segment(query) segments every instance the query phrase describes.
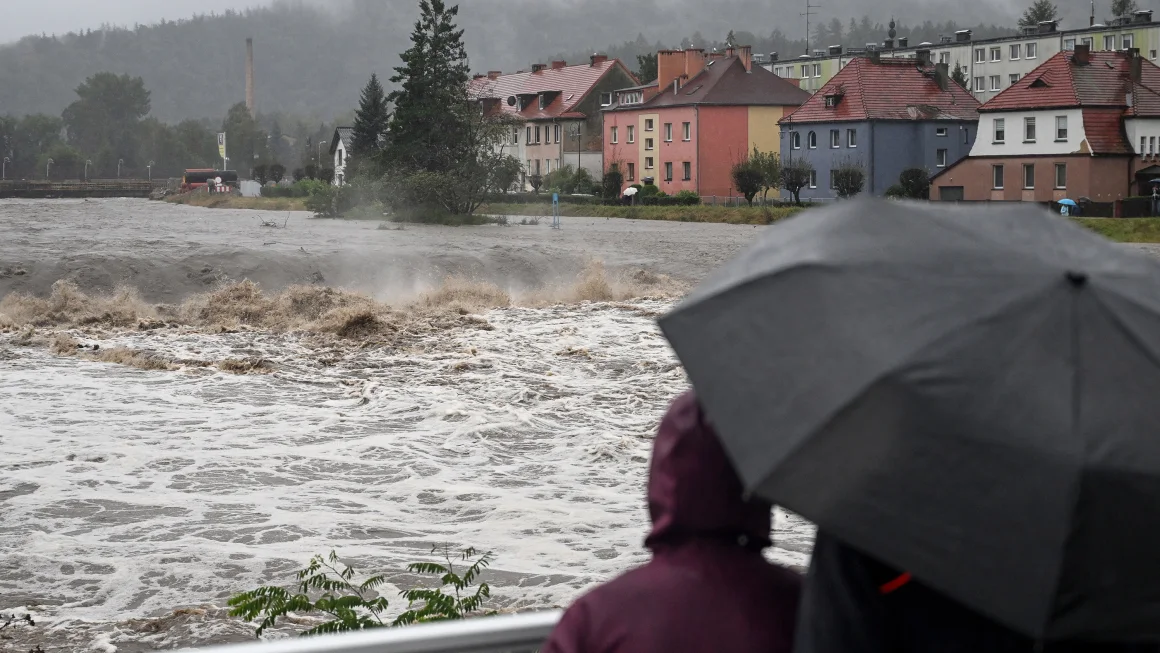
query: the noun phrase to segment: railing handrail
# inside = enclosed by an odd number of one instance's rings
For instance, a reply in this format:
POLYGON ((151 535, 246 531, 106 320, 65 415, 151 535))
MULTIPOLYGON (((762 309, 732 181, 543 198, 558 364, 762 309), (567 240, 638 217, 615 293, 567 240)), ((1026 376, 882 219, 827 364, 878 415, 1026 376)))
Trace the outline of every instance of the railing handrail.
POLYGON ((470 619, 393 628, 387 628, 340 634, 194 649, 188 649, 182 653, 294 653, 496 653, 506 651, 534 651, 544 642, 562 615, 562 610, 540 612, 470 619))

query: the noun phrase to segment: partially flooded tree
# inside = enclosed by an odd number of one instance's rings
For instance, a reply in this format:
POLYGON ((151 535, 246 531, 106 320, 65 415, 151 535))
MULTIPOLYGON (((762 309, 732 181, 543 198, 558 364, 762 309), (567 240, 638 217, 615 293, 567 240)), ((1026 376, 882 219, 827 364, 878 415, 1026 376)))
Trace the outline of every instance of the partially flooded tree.
POLYGON ((800 205, 800 191, 809 184, 815 169, 809 161, 803 158, 792 159, 781 167, 781 187, 791 194, 795 203, 800 205))

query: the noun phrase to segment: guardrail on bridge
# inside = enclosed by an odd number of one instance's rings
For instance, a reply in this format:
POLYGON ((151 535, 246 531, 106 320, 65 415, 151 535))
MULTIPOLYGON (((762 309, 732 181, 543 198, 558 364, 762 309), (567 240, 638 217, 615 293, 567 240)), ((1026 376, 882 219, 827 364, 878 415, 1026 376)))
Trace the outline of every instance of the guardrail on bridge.
POLYGON ((560 610, 425 624, 396 628, 387 628, 350 633, 197 649, 189 649, 180 653, 534 653, 543 643, 562 615, 560 610))

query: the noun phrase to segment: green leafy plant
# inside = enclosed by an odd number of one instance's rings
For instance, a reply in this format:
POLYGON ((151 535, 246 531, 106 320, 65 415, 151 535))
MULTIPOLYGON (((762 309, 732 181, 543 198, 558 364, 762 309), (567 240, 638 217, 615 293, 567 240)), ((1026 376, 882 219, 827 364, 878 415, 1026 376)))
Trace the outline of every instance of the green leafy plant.
POLYGON ((700 204, 701 200, 700 196, 695 191, 689 190, 680 190, 675 196, 679 203, 683 205, 695 205, 700 204))
POLYGON ((328 615, 330 619, 302 633, 303 636, 407 625, 424 622, 460 619, 480 610, 490 594, 489 584, 477 582, 492 560, 489 553, 479 554, 473 547, 462 551, 458 558, 468 566, 462 571, 457 567, 448 549, 435 547, 431 553, 441 552, 443 561, 410 563, 406 568, 410 573, 438 577, 442 585, 434 588, 417 588, 402 590, 399 594, 408 601, 407 609, 393 620, 384 617, 390 601, 375 590, 389 582, 384 574, 371 575, 358 582, 359 573, 352 566, 341 563, 335 551, 326 557, 319 555, 312 558, 307 566, 296 573, 297 584, 294 592, 282 587, 267 586, 233 596, 228 602, 232 615, 251 621, 261 619, 256 631, 257 637, 290 613, 328 615))

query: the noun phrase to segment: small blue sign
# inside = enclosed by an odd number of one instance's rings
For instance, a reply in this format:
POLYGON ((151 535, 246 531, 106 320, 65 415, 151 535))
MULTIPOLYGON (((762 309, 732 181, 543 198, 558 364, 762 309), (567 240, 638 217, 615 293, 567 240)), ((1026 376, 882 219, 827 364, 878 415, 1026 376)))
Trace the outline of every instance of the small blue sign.
POLYGON ((558 193, 553 193, 553 197, 552 197, 554 205, 558 205, 559 201, 559 197, 558 193))
POLYGON ((552 229, 561 229, 559 210, 559 197, 558 193, 553 193, 552 200, 553 212, 552 229))

